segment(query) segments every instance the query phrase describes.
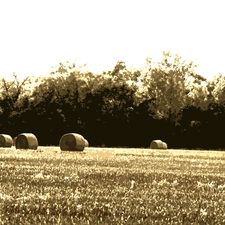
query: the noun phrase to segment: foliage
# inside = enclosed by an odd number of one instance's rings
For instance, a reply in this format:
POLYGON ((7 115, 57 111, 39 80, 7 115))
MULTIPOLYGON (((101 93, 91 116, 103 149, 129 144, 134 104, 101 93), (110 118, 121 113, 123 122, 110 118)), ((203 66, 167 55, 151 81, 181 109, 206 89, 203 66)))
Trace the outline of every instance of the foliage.
POLYGON ((154 109, 157 113, 158 118, 169 118, 174 119, 171 117, 176 117, 181 109, 185 106, 187 101, 186 90, 186 85, 185 81, 188 76, 193 73, 192 68, 192 63, 187 64, 185 61, 181 61, 181 57, 177 54, 174 58, 169 52, 164 52, 163 57, 161 62, 157 62, 155 66, 151 59, 147 59, 147 62, 149 69, 144 79, 144 85, 148 86, 147 98, 154 99, 156 100, 156 108, 154 109))
POLYGON ((75 132, 80 133, 87 138, 92 146, 99 146, 103 145, 110 146, 147 147, 153 139, 161 139, 167 142, 170 147, 211 148, 224 148, 223 138, 219 128, 223 129, 225 102, 224 92, 225 80, 221 73, 213 81, 208 81, 203 77, 195 72, 196 64, 183 60, 179 54, 173 55, 168 51, 163 53, 161 61, 155 63, 152 59, 147 58, 145 67, 138 69, 128 69, 124 61, 119 61, 112 70, 97 74, 85 70, 85 66, 77 67, 76 63, 59 63, 47 77, 34 80, 28 78, 21 82, 14 73, 14 81, 1 80, 0 89, 0 116, 1 122, 0 126, 1 132, 15 136, 22 132, 35 133, 41 145, 58 145, 60 137, 67 132, 75 132))
POLYGON ((127 77, 125 78, 121 75, 116 65, 115 69, 111 72, 109 71, 104 77, 100 76, 95 79, 98 79, 98 87, 94 89, 90 89, 85 98, 82 102, 82 121, 84 121, 84 126, 86 130, 87 134, 91 143, 98 146, 104 143, 108 146, 126 145, 129 144, 129 128, 130 118, 135 106, 135 93, 136 87, 131 87, 127 81, 127 77), (96 127, 98 128, 98 132, 96 134, 96 127))
MULTIPOLYGON (((31 80, 28 78, 24 79, 22 82, 18 79, 16 74, 13 74, 14 78, 15 79, 11 81, 7 81, 4 77, 1 81, 0 88, 0 118, 1 122, 0 126, 1 132, 5 133, 14 126, 16 122, 16 118, 23 113, 24 109, 24 104, 26 100, 30 93, 29 90, 31 84, 31 80)), ((13 134, 18 129, 14 127, 14 131, 13 134)))
POLYGON ((225 105, 225 77, 220 74, 221 75, 215 76, 213 80, 208 83, 208 86, 210 90, 212 101, 211 99, 211 103, 215 103, 214 102, 218 104, 225 105))

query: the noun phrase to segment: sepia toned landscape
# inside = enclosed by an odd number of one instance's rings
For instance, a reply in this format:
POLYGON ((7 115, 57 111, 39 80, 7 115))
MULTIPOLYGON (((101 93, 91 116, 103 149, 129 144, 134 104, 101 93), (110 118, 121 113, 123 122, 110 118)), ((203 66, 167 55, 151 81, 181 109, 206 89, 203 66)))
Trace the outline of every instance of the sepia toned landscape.
POLYGON ((148 225, 213 224, 217 225, 225 224, 225 143, 224 139, 225 113, 225 65, 224 61, 225 43, 225 33, 223 29, 225 18, 223 1, 164 0, 158 1, 145 0, 139 1, 70 0, 64 1, 24 1, 0 1, 1 38, 0 43, 0 225, 96 225, 132 225, 141 224, 148 225))

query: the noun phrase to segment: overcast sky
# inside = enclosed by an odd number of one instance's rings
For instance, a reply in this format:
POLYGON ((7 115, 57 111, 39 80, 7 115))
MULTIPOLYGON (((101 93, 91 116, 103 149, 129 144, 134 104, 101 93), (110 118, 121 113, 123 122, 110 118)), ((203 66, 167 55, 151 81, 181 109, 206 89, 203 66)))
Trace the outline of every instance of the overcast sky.
POLYGON ((0 5, 0 77, 10 77, 14 71, 20 77, 44 75, 53 69, 50 68, 66 61, 75 62, 79 65, 87 63, 87 68, 94 72, 113 69, 117 61, 125 61, 128 67, 141 68, 145 63, 146 57, 151 57, 157 61, 165 50, 170 50, 175 53, 179 52, 183 59, 191 60, 199 65, 198 73, 209 79, 220 72, 225 75, 225 63, 224 59, 225 45, 225 36, 224 25, 225 17, 223 0, 129 0, 18 0, 1 0, 0 5))

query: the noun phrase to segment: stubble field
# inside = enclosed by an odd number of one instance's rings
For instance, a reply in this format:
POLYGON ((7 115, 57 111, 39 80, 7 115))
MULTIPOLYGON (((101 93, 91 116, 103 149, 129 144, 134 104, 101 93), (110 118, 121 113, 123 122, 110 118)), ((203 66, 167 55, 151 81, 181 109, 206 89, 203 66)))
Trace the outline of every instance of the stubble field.
POLYGON ((225 152, 213 151, 164 150, 136 149, 125 149, 87 148, 82 152, 61 152, 58 147, 39 147, 37 151, 28 150, 0 149, 0 224, 103 224, 225 224, 225 152))

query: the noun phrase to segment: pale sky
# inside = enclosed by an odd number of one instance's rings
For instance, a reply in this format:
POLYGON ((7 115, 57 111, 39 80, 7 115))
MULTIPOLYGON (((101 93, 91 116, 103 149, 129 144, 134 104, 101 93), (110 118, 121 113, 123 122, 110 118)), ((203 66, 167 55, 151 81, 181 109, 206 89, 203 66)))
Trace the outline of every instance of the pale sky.
POLYGON ((0 0, 0 77, 11 78, 14 71, 22 79, 27 76, 37 76, 44 75, 52 70, 51 67, 56 66, 60 62, 75 62, 79 65, 87 63, 87 69, 97 72, 112 70, 118 61, 125 61, 128 67, 141 68, 145 63, 146 57, 151 57, 157 61, 164 51, 169 50, 175 53, 179 52, 183 59, 194 61, 199 67, 197 71, 203 76, 210 79, 219 73, 225 74, 225 63, 223 56, 225 52, 225 36, 224 25, 225 17, 223 0, 122 0, 6 0, 0 0))

